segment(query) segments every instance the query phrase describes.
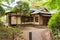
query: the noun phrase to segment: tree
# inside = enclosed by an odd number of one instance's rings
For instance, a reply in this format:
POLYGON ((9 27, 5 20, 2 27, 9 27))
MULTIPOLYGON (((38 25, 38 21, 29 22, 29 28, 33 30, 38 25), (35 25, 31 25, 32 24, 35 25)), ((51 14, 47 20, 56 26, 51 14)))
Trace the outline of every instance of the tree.
MULTIPOLYGON (((9 0, 0 0, 0 18, 5 15, 5 12, 6 10, 4 9, 4 7, 7 7, 7 8, 12 8, 9 6, 4 4, 2 4, 2 2, 6 2, 8 5, 10 1, 12 3, 13 1, 12 0, 9 1, 9 0), (5 6, 3 7, 3 6, 5 6)), ((0 25, 4 25, 2 24, 1 19, 0 19, 0 25)))
POLYGON ((13 7, 10 5, 12 4, 16 1, 14 0, 0 0, 0 6, 4 7, 2 8, 6 7, 5 10, 11 10, 13 7), (4 3, 5 3, 5 4, 4 5, 4 3))
POLYGON ((45 7, 51 10, 53 9, 57 9, 57 11, 60 7, 59 8, 60 2, 60 0, 45 0, 48 1, 44 4, 46 4, 45 7))
POLYGON ((5 15, 5 12, 6 10, 4 9, 4 7, 7 7, 9 9, 13 8, 9 6, 11 3, 13 3, 15 0, 0 0, 0 18, 1 16, 5 15), (2 2, 6 2, 8 5, 2 4, 2 2), (3 6, 5 6, 3 7, 3 6))
POLYGON ((1 18, 4 14, 5 16, 5 11, 1 5, 0 8, 0 16, 1 18))
POLYGON ((58 11, 56 13, 52 15, 51 19, 50 19, 47 27, 50 28, 55 35, 55 36, 58 35, 56 36, 60 35, 59 32, 60 34, 60 3, 59 5, 60 1, 60 0, 48 0, 45 6, 47 8, 50 10, 54 10, 53 9, 58 11))
POLYGON ((11 11, 18 12, 22 15, 27 16, 31 15, 30 14, 29 9, 29 3, 27 2, 20 1, 18 3, 17 1, 17 5, 13 8, 13 10, 11 11))

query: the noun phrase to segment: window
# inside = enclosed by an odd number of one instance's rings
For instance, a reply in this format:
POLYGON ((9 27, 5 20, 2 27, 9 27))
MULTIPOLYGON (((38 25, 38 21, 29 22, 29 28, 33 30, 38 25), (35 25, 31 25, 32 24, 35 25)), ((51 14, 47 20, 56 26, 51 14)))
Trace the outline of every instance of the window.
POLYGON ((33 17, 23 17, 21 18, 22 22, 33 22, 33 17))
POLYGON ((30 17, 30 22, 33 22, 33 17, 30 17))
POLYGON ((35 17, 35 22, 38 22, 38 17, 35 17))

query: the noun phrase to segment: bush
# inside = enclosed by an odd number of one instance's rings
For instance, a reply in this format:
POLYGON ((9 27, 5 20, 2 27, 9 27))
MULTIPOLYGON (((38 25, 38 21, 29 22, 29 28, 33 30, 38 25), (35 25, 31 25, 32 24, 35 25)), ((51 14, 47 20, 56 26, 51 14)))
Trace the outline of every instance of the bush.
POLYGON ((7 26, 3 24, 4 23, 0 21, 0 40, 12 40, 12 38, 16 35, 18 34, 18 36, 21 32, 20 33, 20 28, 16 27, 7 26), (14 35, 14 36, 13 36, 13 35, 14 35))
POLYGON ((59 35, 60 29, 60 11, 58 12, 53 14, 51 18, 48 23, 48 28, 52 30, 51 31, 54 33, 55 37, 56 35, 59 36, 60 34, 59 35))

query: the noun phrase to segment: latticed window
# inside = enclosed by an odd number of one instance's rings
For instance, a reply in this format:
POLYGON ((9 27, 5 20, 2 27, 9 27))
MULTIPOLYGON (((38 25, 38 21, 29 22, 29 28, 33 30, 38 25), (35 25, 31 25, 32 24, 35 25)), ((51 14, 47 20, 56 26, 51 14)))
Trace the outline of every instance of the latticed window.
POLYGON ((33 17, 22 17, 21 20, 23 22, 33 22, 33 17))

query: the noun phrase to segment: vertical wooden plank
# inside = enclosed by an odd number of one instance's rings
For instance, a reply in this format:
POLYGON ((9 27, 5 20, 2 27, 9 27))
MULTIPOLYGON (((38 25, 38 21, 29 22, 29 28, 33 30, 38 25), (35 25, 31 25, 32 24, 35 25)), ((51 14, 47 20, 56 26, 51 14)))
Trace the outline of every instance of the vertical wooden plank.
POLYGON ((32 32, 29 32, 29 40, 32 40, 32 32))

